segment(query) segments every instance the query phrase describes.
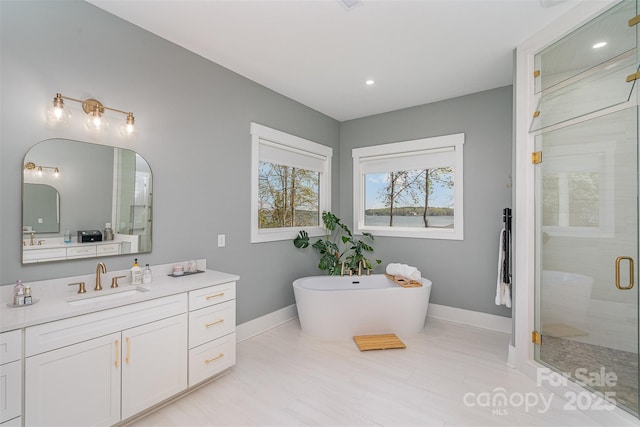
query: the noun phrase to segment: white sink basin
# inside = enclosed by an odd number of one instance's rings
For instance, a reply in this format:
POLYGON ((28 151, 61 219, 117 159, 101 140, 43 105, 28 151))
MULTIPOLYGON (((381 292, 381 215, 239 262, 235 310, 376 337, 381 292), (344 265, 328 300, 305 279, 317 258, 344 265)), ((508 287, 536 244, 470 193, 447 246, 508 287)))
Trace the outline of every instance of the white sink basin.
POLYGON ((149 289, 139 286, 137 287, 131 287, 119 289, 98 291, 71 297, 66 299, 67 303, 73 306, 105 302, 110 300, 123 298, 135 295, 139 295, 141 293, 150 291, 149 289))

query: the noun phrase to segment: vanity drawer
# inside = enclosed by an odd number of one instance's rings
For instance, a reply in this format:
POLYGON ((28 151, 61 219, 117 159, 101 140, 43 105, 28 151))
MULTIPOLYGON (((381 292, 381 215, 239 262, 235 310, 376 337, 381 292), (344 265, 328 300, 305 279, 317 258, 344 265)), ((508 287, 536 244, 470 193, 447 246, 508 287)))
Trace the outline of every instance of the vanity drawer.
POLYGON ((235 301, 229 301, 220 304, 194 311, 189 313, 189 349, 221 337, 235 331, 235 301))
POLYGON ((3 364, 15 361, 21 359, 22 353, 22 330, 15 330, 13 331, 7 332, 0 334, 0 364, 3 364))
POLYGON ((37 249, 23 250, 23 262, 28 263, 48 261, 55 260, 66 259, 67 253, 67 248, 50 248, 48 249, 37 249))
POLYGON ((236 361, 236 337, 234 332, 223 337, 211 342, 189 350, 189 386, 192 386, 217 374, 234 365, 236 361))
POLYGON ((97 256, 108 255, 116 255, 120 253, 120 244, 118 243, 112 243, 110 244, 105 244, 97 245, 97 256))
POLYGON ((26 328, 25 341, 25 356, 29 357, 37 354, 123 330, 187 312, 187 297, 184 293, 123 306, 42 324, 26 328))
POLYGON ((196 290, 189 292, 189 310, 195 310, 227 301, 235 299, 235 281, 196 290))
POLYGON ((67 258, 70 259, 79 258, 92 257, 96 257, 96 245, 90 245, 86 246, 82 246, 72 247, 67 248, 67 258))

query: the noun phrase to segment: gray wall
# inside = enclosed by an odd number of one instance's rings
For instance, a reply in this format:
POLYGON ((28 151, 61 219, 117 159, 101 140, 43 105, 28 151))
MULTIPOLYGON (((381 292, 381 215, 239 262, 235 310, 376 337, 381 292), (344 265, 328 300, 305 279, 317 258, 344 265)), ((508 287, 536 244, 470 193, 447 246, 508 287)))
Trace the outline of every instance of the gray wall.
POLYGON ((113 182, 113 147, 94 144, 79 143, 75 141, 54 139, 42 142, 32 148, 26 156, 25 161, 31 161, 38 165, 47 165, 60 168, 60 173, 58 177, 51 177, 51 170, 45 170, 46 174, 42 178, 32 173, 25 177, 25 181, 34 182, 42 181, 57 189, 60 194, 60 229, 58 233, 50 234, 43 234, 41 238, 59 237, 63 236, 66 229, 70 230, 73 237, 77 236, 77 230, 103 230, 106 223, 111 221, 113 182))
MULTIPOLYGON (((297 251, 289 241, 250 245, 250 146, 249 123, 253 121, 333 147, 333 209, 351 224, 351 148, 461 132, 465 132, 465 241, 376 238, 376 254, 385 264, 396 260, 416 265, 433 281, 432 303, 509 316, 509 310, 492 305, 496 278, 498 230, 501 226, 501 209, 510 205, 511 137, 511 87, 503 88, 410 109, 340 123, 81 1, 0 1, 0 6, 0 110, 0 284, 94 273, 96 260, 82 260, 22 266, 20 245, 22 160, 29 147, 47 138, 67 138, 135 149, 151 164, 154 180, 154 224, 152 253, 144 255, 140 262, 154 264, 205 257, 210 268, 239 274, 237 319, 239 324, 294 303, 291 283, 295 278, 316 273, 317 258, 308 251, 297 251), (134 111, 139 134, 134 142, 117 137, 120 115, 107 114, 112 126, 106 136, 95 136, 84 129, 79 104, 67 102, 76 119, 64 128, 50 128, 43 118, 55 92, 82 99, 93 97, 112 107, 134 111), (227 247, 217 248, 217 234, 227 234, 227 247)), ((129 268, 132 256, 105 258, 109 270, 129 268)))
MULTIPOLYGON (((238 324, 294 303, 291 283, 296 278, 314 273, 316 260, 311 254, 298 252, 289 241, 250 245, 250 144, 249 123, 253 121, 330 146, 337 152, 339 137, 338 122, 82 1, 1 1, 0 5, 0 97, 1 101, 0 146, 0 284, 10 284, 19 279, 30 281, 92 273, 95 269, 96 260, 81 260, 22 266, 20 241, 22 164, 25 153, 40 140, 59 137, 133 148, 151 164, 154 180, 154 213, 153 252, 142 257, 141 263, 159 264, 196 258, 208 258, 208 267, 241 275, 238 285, 238 324), (107 112, 111 126, 105 137, 92 135, 83 126, 83 114, 78 103, 66 102, 73 115, 71 123, 63 128, 49 128, 44 119, 46 110, 57 92, 80 99, 95 98, 109 106, 134 111, 139 134, 134 142, 118 137, 117 128, 124 116, 107 112), (227 247, 217 248, 217 234, 226 234, 227 247)), ((108 270, 129 268, 134 257, 121 256, 105 258, 108 270)), ((334 210, 338 206, 339 160, 336 153, 334 160, 334 210)))
MULTIPOLYGON (((384 265, 390 262, 400 262, 417 266, 424 276, 434 281, 430 302, 460 308, 510 317, 511 310, 494 304, 497 275, 497 254, 499 231, 502 227, 502 209, 511 206, 512 87, 508 86, 457 98, 341 123, 340 148, 341 177, 352 177, 352 163, 351 152, 353 148, 459 133, 465 133, 464 156, 464 241, 379 237, 375 239, 375 257, 382 259, 384 265)), ((340 189, 341 215, 348 223, 352 223, 352 184, 346 180, 340 189)))

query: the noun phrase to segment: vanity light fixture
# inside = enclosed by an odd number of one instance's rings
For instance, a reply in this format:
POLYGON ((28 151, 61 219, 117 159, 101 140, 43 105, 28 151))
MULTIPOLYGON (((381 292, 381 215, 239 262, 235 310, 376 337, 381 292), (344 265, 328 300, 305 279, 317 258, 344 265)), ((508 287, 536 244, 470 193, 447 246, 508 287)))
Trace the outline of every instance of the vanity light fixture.
POLYGON ((58 177, 60 173, 60 169, 57 167, 38 165, 32 162, 27 162, 29 163, 24 164, 24 171, 36 171, 39 176, 42 176, 44 173, 44 169, 49 169, 53 170, 54 177, 58 177))
POLYGON ((82 100, 70 97, 64 96, 60 93, 57 93, 53 100, 52 108, 49 112, 49 120, 54 123, 66 120, 71 116, 64 110, 64 100, 74 101, 80 103, 84 112, 88 115, 87 119, 85 123, 88 129, 98 131, 103 129, 107 126, 107 122, 103 115, 106 110, 112 111, 126 115, 125 123, 120 127, 120 133, 124 136, 130 136, 136 133, 134 125, 135 119, 133 113, 106 106, 96 99, 91 99, 82 100))

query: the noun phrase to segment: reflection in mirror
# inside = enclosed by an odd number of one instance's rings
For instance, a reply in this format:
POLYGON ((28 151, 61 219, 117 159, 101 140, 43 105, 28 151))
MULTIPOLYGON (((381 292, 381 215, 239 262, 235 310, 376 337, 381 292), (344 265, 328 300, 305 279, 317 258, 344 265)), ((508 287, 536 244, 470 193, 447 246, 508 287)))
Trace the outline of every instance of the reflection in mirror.
POLYGON ((60 139, 50 139, 38 143, 26 153, 24 164, 36 164, 35 168, 25 168, 23 175, 23 263, 28 263, 147 252, 151 252, 152 210, 152 174, 148 163, 138 154, 131 150, 77 141, 60 139), (36 209, 54 196, 43 196, 43 187, 51 188, 56 192, 57 212, 53 217, 57 222, 55 229, 38 227, 48 225, 52 220, 36 209), (96 238, 96 233, 80 235, 80 231, 100 231, 96 238), (39 170, 37 165, 56 165, 39 170), (113 233, 104 233, 105 228, 111 228, 113 233), (112 235, 114 240, 105 240, 112 235))
POLYGON ((23 212, 23 232, 50 233, 56 233, 60 231, 59 222, 59 207, 60 201, 58 192, 53 186, 45 184, 24 183, 23 203, 24 207, 23 212))

